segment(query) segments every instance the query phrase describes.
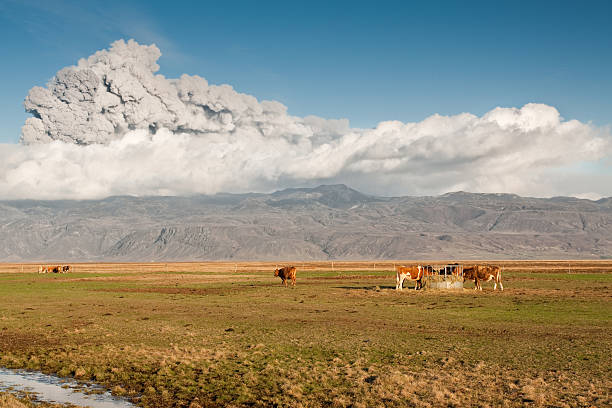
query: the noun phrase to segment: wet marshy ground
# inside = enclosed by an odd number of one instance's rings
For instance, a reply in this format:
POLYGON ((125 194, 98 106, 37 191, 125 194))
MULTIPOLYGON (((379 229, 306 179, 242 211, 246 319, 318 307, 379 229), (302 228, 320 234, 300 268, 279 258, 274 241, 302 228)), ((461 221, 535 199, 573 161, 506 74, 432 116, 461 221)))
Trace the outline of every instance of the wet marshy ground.
POLYGON ((30 372, 19 370, 12 370, 0 368, 0 390, 5 391, 13 391, 17 393, 23 393, 34 394, 37 400, 45 401, 50 403, 69 404, 80 406, 88 406, 94 408, 122 408, 135 407, 132 404, 122 399, 117 398, 97 387, 93 386, 84 386, 73 381, 63 379, 36 372, 30 372))

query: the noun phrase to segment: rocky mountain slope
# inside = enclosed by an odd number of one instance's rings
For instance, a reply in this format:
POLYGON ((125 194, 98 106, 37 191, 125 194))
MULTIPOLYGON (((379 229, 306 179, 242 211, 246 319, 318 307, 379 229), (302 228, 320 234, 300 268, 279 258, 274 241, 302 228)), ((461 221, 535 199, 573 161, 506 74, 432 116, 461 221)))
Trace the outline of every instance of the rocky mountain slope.
POLYGON ((475 194, 460 192, 433 197, 379 197, 366 195, 341 184, 314 188, 287 189, 270 194, 220 194, 212 196, 178 197, 112 197, 101 200, 73 201, 0 201, 0 261, 139 261, 176 260, 374 259, 457 258, 608 258, 612 256, 612 197, 594 201, 565 197, 546 199, 521 197, 509 194, 475 194))

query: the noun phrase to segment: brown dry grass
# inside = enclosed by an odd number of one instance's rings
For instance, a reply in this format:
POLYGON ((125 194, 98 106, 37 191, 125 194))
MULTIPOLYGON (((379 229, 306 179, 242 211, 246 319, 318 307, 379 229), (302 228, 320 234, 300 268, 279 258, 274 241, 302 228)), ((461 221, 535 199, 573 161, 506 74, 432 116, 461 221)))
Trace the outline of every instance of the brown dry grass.
POLYGON ((3 408, 63 408, 69 408, 69 406, 49 403, 38 401, 32 398, 26 396, 18 397, 7 392, 0 392, 0 407, 3 408))
POLYGON ((32 405, 27 405, 24 403, 20 401, 15 397, 10 394, 4 393, 0 393, 0 407, 7 408, 27 408, 31 406, 32 405))
MULTIPOLYGON (((367 271, 386 270, 393 271, 395 265, 416 264, 426 264, 439 265, 456 262, 467 265, 482 263, 489 263, 501 266, 506 270, 529 272, 566 273, 587 273, 612 272, 612 260, 461 260, 438 260, 417 259, 413 260, 357 261, 305 261, 293 260, 266 262, 229 262, 225 261, 211 262, 134 263, 70 263, 74 268, 73 272, 94 273, 140 274, 145 273, 184 273, 198 271, 206 271, 210 273, 239 272, 249 273, 266 272, 283 265, 293 265, 302 271, 316 271, 320 270, 329 271, 367 271)), ((5 263, 0 266, 0 273, 8 273, 37 272, 39 263, 5 263)))

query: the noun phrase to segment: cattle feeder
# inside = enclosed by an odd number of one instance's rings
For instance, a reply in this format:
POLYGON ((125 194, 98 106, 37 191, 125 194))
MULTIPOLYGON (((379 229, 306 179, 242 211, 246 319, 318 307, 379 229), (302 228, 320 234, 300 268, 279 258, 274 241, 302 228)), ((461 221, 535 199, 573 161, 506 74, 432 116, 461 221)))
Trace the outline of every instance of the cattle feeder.
POLYGON ((449 264, 445 265, 429 265, 424 267, 424 274, 422 280, 422 286, 426 289, 463 289, 463 265, 457 264, 449 264))

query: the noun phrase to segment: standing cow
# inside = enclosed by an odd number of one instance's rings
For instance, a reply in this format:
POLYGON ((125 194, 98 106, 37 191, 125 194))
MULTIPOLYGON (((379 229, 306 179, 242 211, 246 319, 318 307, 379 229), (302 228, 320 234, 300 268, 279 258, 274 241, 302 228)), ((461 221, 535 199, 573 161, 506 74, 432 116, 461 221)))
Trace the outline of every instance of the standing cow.
POLYGON ((498 283, 502 292, 503 290, 503 285, 501 281, 501 269, 499 266, 489 265, 475 265, 470 267, 466 267, 463 269, 464 277, 464 282, 467 280, 474 280, 475 287, 473 288, 476 290, 482 290, 481 282, 487 282, 493 280, 494 284, 494 290, 496 290, 498 283))
POLYGON ((415 290, 422 288, 422 279, 424 275, 424 269, 421 265, 405 266, 401 266, 397 265, 396 268, 396 290, 403 290, 403 280, 408 279, 415 281, 415 290))
POLYGON ((477 277, 477 281, 478 289, 482 290, 481 282, 487 282, 492 280, 494 283, 494 290, 496 290, 498 283, 502 292, 503 290, 503 285, 501 281, 501 269, 499 266, 489 265, 485 265, 478 268, 477 277))
POLYGON ((287 288, 287 281, 290 280, 293 287, 296 283, 296 268, 293 266, 287 266, 289 267, 284 267, 279 269, 275 269, 274 274, 275 277, 280 277, 282 281, 282 285, 283 283, 287 288))

